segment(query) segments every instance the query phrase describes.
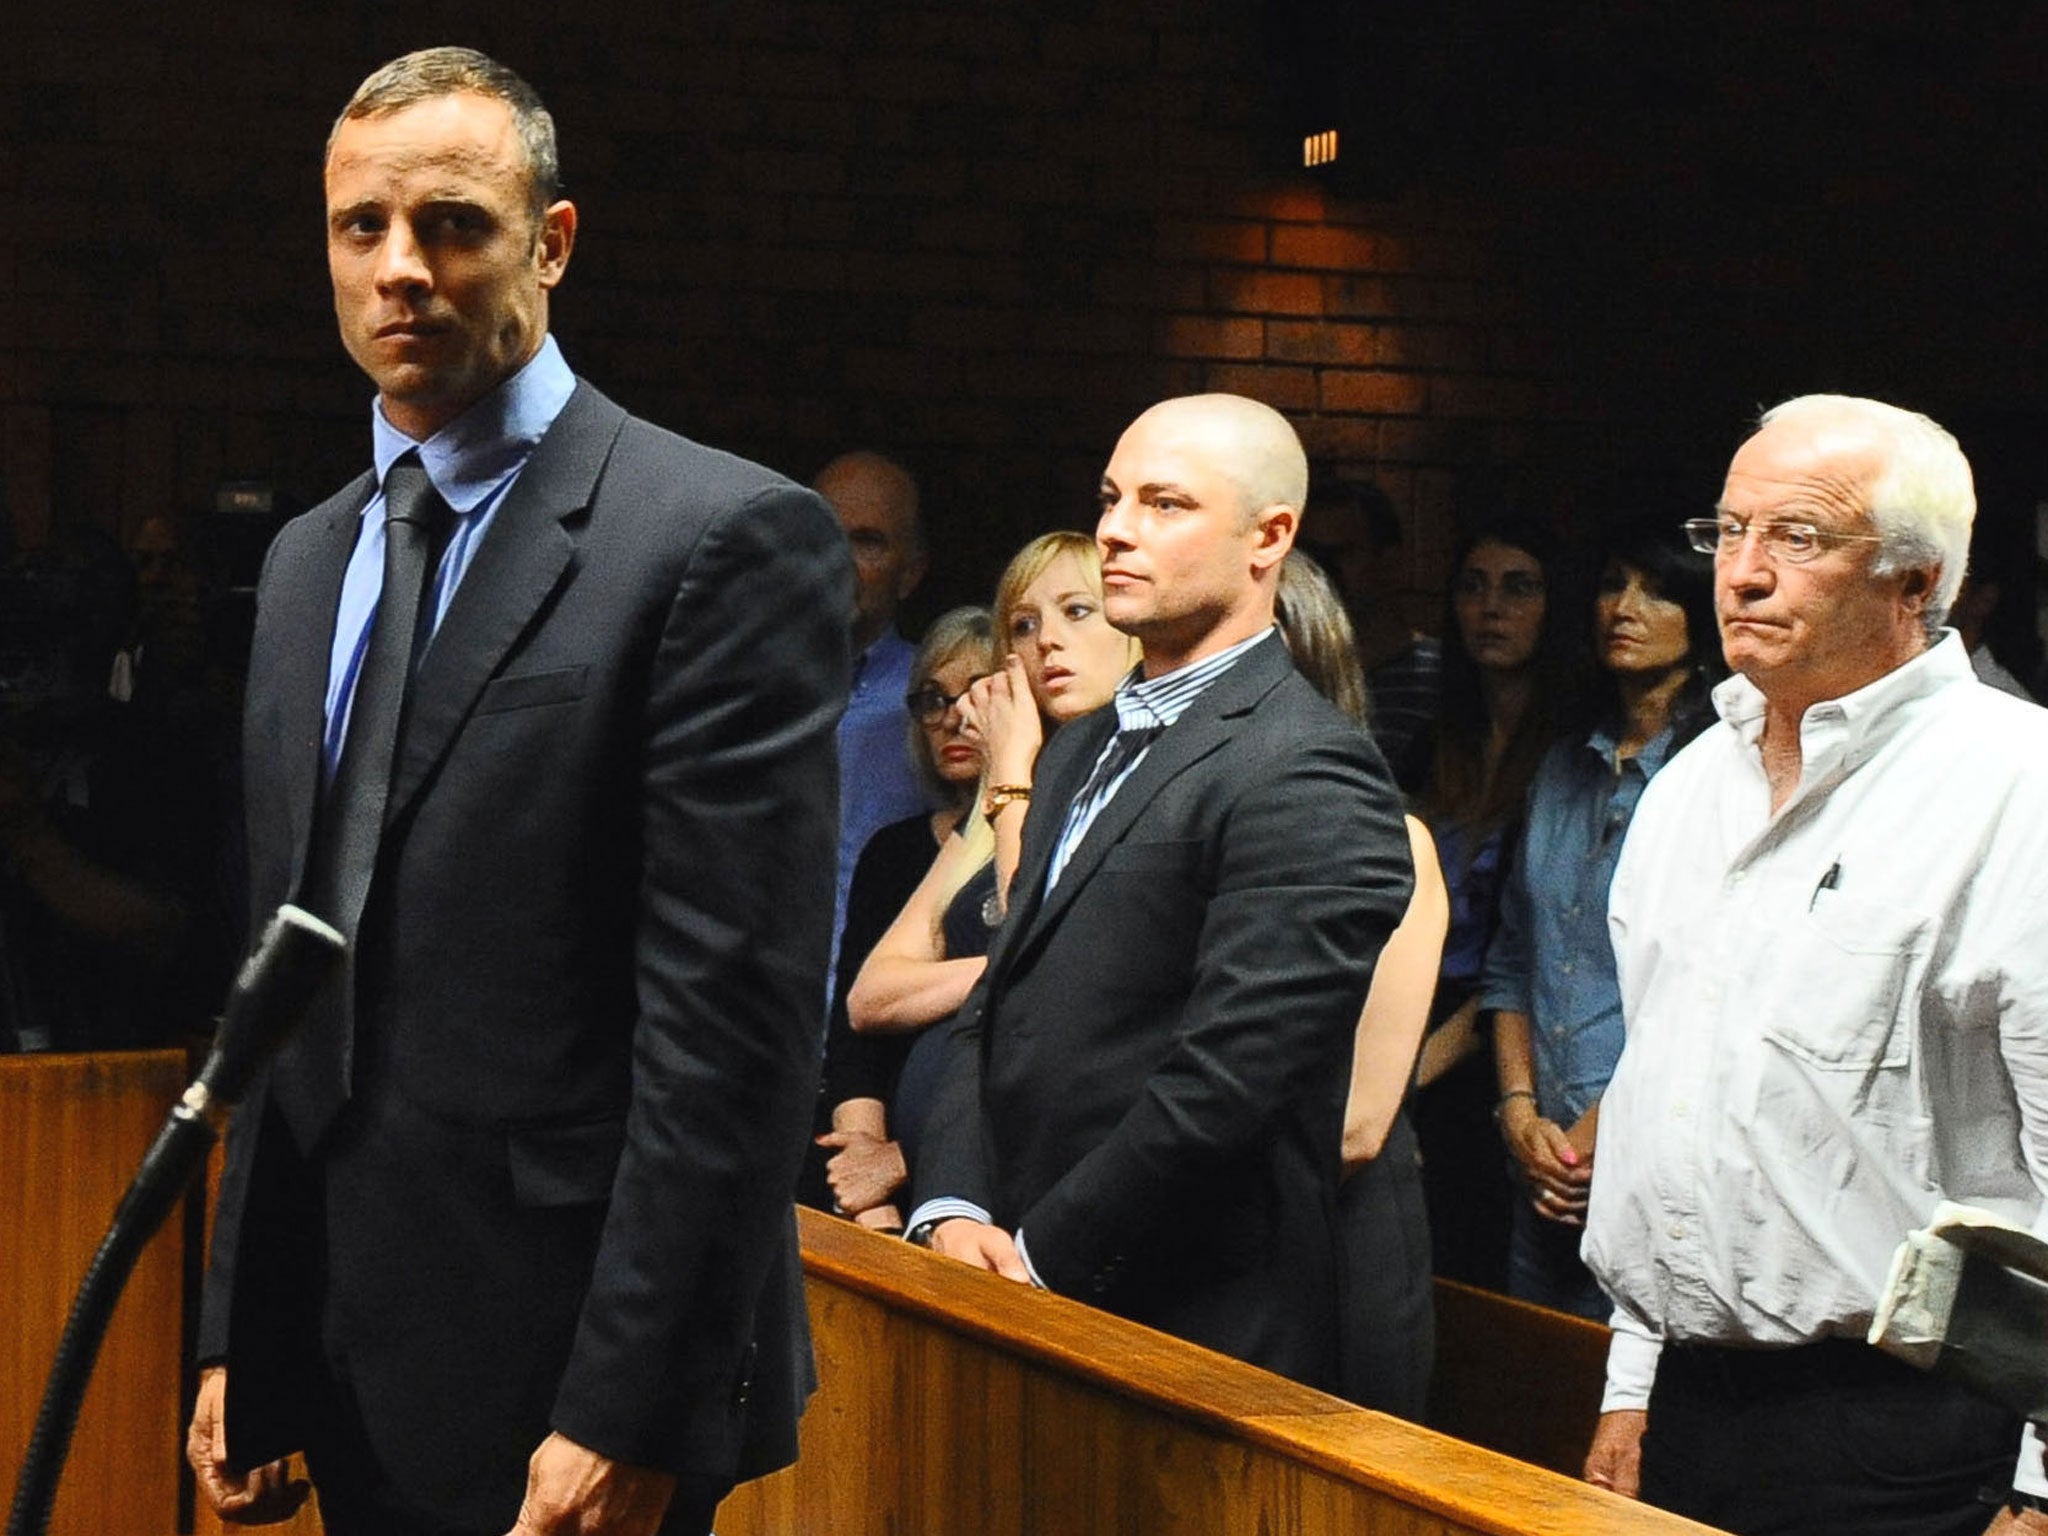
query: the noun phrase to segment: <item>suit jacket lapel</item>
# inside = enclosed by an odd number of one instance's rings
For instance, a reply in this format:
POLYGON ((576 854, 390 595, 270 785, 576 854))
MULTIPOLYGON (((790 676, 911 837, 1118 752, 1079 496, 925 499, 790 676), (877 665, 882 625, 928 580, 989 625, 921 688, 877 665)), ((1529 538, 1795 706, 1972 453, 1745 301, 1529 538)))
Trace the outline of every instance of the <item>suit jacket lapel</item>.
POLYGON ((376 491, 375 473, 365 473, 310 515, 315 525, 305 557, 277 571, 277 582, 263 598, 279 615, 325 614, 328 622, 300 644, 279 648, 277 767, 289 819, 291 883, 294 890, 302 871, 319 793, 325 731, 325 708, 334 628, 345 574, 361 530, 361 511, 376 491))
POLYGON ((498 510, 418 666, 386 810, 386 823, 400 815, 448 748, 474 702, 569 567, 576 547, 565 521, 586 510, 627 413, 590 386, 581 383, 538 446, 498 510))
MULTIPOLYGON (((1241 726, 1241 720, 1293 669, 1292 659, 1277 635, 1244 655, 1193 702, 1179 719, 1162 733, 1088 829, 1050 894, 1043 894, 1045 870, 1066 818, 1064 807, 1028 866, 1034 877, 1034 904, 1019 915, 1020 931, 1005 958, 1018 957, 1057 920, 1101 864, 1108 851, 1123 839, 1165 785, 1226 743, 1241 726)), ((1084 755, 1083 780, 1099 755, 1107 729, 1084 755)), ((1082 779, 1065 788, 1066 803, 1080 790, 1082 779)), ((1020 879, 1028 865, 1020 860, 1020 879)))

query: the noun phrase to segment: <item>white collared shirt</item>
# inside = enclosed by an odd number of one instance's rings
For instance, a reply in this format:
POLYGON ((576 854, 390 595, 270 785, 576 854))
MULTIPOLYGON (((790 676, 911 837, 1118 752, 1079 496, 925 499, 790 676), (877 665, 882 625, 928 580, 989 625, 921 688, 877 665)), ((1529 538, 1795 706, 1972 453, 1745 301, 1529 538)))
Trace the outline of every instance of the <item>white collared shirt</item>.
MULTIPOLYGON (((1609 898, 1628 1040, 1602 1108, 1584 1257, 1617 1303, 1605 1409, 1645 1406, 1661 1339, 1788 1345, 1866 1332, 1895 1247, 1944 1197, 1990 1208, 2048 1232, 2048 712, 1982 686, 1954 634, 1858 692, 1811 707, 1801 723, 1802 778, 1775 815, 1760 754, 1765 698, 1740 676, 1715 691, 1722 720, 1677 757, 1645 790, 1609 898)), ((2039 1473, 2037 1445, 2022 1466, 2039 1473)))

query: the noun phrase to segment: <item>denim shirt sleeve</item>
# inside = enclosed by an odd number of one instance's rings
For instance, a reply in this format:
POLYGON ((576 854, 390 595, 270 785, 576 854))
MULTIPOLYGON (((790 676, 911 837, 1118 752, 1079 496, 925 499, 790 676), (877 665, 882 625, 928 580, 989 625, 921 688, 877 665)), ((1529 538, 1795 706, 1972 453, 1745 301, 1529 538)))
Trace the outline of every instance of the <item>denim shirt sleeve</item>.
POLYGON ((1506 1011, 1528 1015, 1532 1010, 1531 988, 1530 898, 1524 830, 1512 850, 1509 872, 1501 895, 1498 926, 1488 948, 1479 991, 1479 1006, 1482 1011, 1506 1011))

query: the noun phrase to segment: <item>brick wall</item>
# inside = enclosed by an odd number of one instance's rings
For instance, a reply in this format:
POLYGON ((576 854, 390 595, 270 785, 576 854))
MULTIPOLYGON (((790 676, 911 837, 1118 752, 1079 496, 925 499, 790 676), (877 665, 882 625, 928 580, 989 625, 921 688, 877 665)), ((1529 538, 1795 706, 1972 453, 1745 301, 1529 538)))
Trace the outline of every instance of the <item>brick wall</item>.
POLYGON ((224 16, 175 6, 107 28, 46 12, 6 62, 0 184, 21 214, 0 241, 0 386, 7 506, 23 543, 75 522, 123 530, 160 507, 205 508, 223 478, 267 478, 308 501, 361 463, 367 390, 334 341, 321 260, 317 162, 326 122, 361 72, 391 52, 454 35, 499 53, 536 80, 556 111, 584 231, 555 325, 576 365, 636 410, 804 477, 839 448, 870 443, 900 455, 919 472, 945 552, 932 601, 975 596, 1007 552, 1031 532, 1090 519, 1093 480, 1123 422, 1160 395, 1209 388, 1251 393, 1290 414, 1315 455, 1379 477, 1414 523, 1417 581, 1435 580, 1454 467, 1474 455, 1512 455, 1533 425, 1575 409, 1548 367, 1549 346, 1491 262, 1488 223, 1417 203, 1371 207, 1332 200, 1287 166, 1286 137, 1263 110, 1250 7, 1198 3, 1054 8, 1073 19, 1028 24, 1014 6, 820 3, 681 8, 668 20, 622 4, 591 4, 545 32, 453 4, 429 27, 405 28, 381 5, 231 5, 224 16))
MULTIPOLYGON (((1054 0, 1033 9, 986 0, 721 0, 660 8, 592 0, 542 24, 483 0, 400 8, 359 0, 231 0, 119 9, 91 3, 16 17, 0 59, 0 491, 20 542, 81 522, 123 530, 157 507, 203 508, 223 478, 263 477, 310 501, 363 462, 367 389, 334 340, 320 249, 319 148, 332 113, 366 69, 406 47, 469 40, 529 73, 556 111, 584 231, 555 322, 573 363, 635 410, 805 477, 839 448, 870 444, 902 456, 922 478, 943 557, 921 607, 980 595, 1003 556, 1031 532, 1090 519, 1093 482, 1120 426, 1158 396, 1211 387, 1255 394, 1289 413, 1316 457, 1382 481, 1408 521, 1411 584, 1438 584, 1461 485, 1509 479, 1565 514, 1587 483, 1642 459, 1710 463, 1733 437, 1742 410, 1789 387, 1891 385, 1933 408, 1982 406, 2038 384, 2040 303, 2000 303, 2023 286, 2010 260, 1987 295, 1967 238, 1911 224, 1913 176, 1746 180, 1711 133, 1796 100, 1811 71, 1789 44, 1764 72, 1713 73, 1715 100, 1638 84, 1590 118, 1573 105, 1653 55, 1646 38, 1547 10, 1537 33, 1490 45, 1521 78, 1552 79, 1561 58, 1587 83, 1495 123, 1480 167, 1418 150, 1403 193, 1374 203, 1339 196, 1290 167, 1292 114, 1253 0, 1054 0), (1915 264, 1865 279, 1906 231, 1915 264), (1892 222, 1890 239, 1853 226, 1860 197, 1892 222)), ((1690 25, 1818 48, 1805 8, 1787 4, 1690 25)), ((1451 142, 1502 84, 1475 77, 1412 143, 1451 142)), ((1362 92, 1406 79, 1398 47, 1362 92)), ((2034 77, 2011 65, 1993 85, 2015 100, 2034 77)))

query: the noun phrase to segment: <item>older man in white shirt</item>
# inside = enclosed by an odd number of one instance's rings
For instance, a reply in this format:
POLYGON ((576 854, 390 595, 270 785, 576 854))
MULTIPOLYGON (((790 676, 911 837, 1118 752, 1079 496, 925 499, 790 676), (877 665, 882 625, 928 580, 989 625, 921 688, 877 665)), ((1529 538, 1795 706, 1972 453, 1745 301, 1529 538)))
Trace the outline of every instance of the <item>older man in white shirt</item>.
POLYGON ((2048 1234, 2048 715, 1978 683, 1958 637, 1939 627, 1961 581, 1975 503, 1969 468, 1953 438, 1928 419, 1873 401, 1816 395, 1776 407, 1734 457, 1716 518, 1688 525, 1697 546, 1715 555, 1716 600, 1731 678, 1715 695, 1722 722, 1676 758, 1644 793, 1609 899, 1629 1040, 1603 1105, 1585 1257, 1618 1304, 1603 1415, 1586 1465, 1588 1479, 1737 1532, 2048 1533, 2040 1439, 2008 1413, 1862 1344, 1895 1245, 1945 1198, 1990 1207, 2048 1234))

